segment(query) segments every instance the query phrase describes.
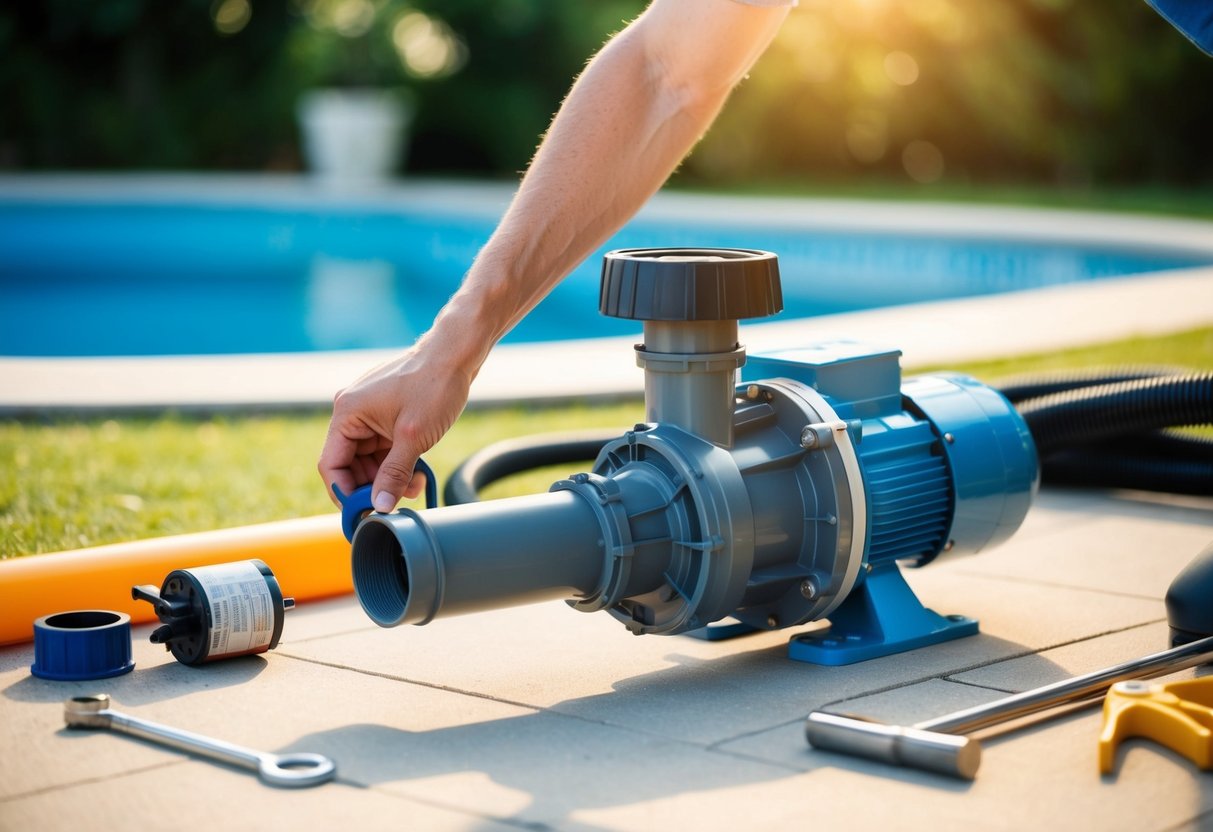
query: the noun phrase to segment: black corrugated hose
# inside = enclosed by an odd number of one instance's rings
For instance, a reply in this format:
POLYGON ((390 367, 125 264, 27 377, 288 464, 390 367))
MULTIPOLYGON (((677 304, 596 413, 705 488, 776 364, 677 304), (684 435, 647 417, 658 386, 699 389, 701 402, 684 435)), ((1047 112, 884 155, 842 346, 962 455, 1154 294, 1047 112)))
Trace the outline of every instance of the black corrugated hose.
MULTIPOLYGON (((1110 488, 1125 488, 1213 496, 1213 438, 1178 433, 1170 428, 1213 425, 1213 373, 1189 373, 1161 367, 1130 367, 1105 370, 1067 371, 1010 379, 997 386, 1024 417, 1040 455, 1043 481, 1050 484, 1110 488)), ((615 430, 533 436, 490 445, 465 460, 448 479, 443 494, 446 505, 477 502, 480 489, 509 475, 545 466, 594 460, 602 446, 620 434, 615 430)))
POLYGON ((593 461, 606 443, 619 436, 619 430, 602 430, 547 434, 497 442, 480 450, 461 463, 447 480, 443 495, 446 506, 480 501, 479 491, 492 483, 514 474, 551 465, 580 462, 593 461))
POLYGON ((1023 416, 1036 444, 1042 467, 1042 479, 1045 483, 1109 488, 1118 487, 1213 496, 1213 440, 1165 429, 1213 424, 1213 373, 1180 374, 1155 368, 1130 368, 1122 370, 1042 377, 1036 382, 1021 380, 999 386, 1023 416))

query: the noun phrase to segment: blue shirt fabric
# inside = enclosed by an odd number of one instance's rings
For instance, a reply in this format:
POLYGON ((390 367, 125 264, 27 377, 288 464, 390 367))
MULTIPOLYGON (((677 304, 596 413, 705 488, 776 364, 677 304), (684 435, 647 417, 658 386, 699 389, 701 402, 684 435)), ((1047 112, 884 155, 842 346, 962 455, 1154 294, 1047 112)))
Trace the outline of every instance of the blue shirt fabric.
POLYGON ((1156 11, 1204 52, 1213 56, 1213 3, 1208 0, 1146 0, 1156 11))

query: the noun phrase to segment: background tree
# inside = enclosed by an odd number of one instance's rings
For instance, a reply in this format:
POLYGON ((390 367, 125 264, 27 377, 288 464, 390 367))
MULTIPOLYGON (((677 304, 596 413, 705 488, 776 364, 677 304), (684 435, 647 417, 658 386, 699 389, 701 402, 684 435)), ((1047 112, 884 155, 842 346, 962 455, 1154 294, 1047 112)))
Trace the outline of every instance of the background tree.
MULTIPOLYGON (((407 167, 417 173, 512 177, 524 167, 569 83, 595 48, 643 7, 643 0, 178 0, 170 4, 151 0, 43 0, 0 8, 0 91, 6 104, 0 123, 0 167, 15 169, 299 169, 295 103, 303 89, 322 84, 373 84, 407 89, 418 107, 407 167)), ((680 174, 683 181, 721 185, 755 181, 819 183, 832 181, 1013 182, 1074 186, 1146 183, 1189 188, 1213 185, 1213 63, 1141 2, 1109 4, 1106 0, 850 0, 833 4, 802 4, 680 174)))

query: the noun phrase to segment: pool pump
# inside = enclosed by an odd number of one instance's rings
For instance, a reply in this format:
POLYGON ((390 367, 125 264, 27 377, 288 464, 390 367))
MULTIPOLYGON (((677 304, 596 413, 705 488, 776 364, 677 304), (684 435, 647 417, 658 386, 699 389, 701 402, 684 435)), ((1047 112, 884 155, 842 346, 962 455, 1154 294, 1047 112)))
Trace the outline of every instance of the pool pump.
POLYGON ((779 629, 828 618, 829 624, 791 638, 791 658, 827 665, 847 664, 976 633, 976 620, 938 614, 920 604, 902 576, 899 565, 924 565, 942 552, 976 552, 999 542, 1019 528, 1037 488, 1038 466, 1033 440, 1022 418, 1000 393, 966 376, 942 373, 901 380, 898 351, 837 342, 749 357, 738 340, 738 320, 775 315, 783 306, 776 256, 767 252, 737 249, 634 249, 609 253, 603 267, 600 309, 605 315, 643 321, 644 342, 636 346, 636 361, 644 369, 646 421, 603 445, 591 470, 556 482, 546 494, 364 517, 352 539, 353 578, 358 598, 369 617, 381 626, 428 623, 438 617, 557 598, 584 612, 606 610, 635 634, 697 633, 712 638, 752 629, 779 629))

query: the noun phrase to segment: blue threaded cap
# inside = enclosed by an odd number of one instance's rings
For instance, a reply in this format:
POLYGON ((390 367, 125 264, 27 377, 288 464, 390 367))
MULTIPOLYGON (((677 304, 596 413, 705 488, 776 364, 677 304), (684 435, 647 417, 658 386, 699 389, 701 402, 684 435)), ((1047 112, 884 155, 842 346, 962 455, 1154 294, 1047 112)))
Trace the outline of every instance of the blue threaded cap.
POLYGON ((34 662, 30 669, 34 676, 57 681, 75 681, 108 678, 124 674, 133 669, 130 615, 102 610, 81 610, 53 614, 36 619, 34 623, 34 662))

